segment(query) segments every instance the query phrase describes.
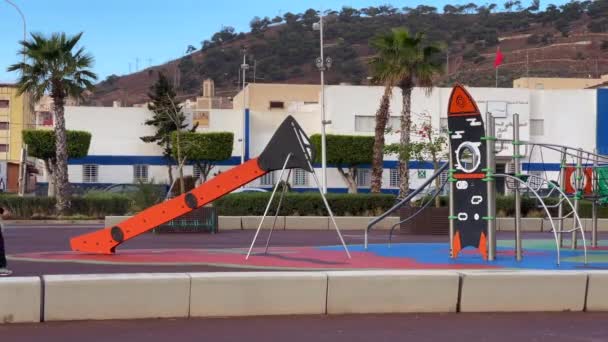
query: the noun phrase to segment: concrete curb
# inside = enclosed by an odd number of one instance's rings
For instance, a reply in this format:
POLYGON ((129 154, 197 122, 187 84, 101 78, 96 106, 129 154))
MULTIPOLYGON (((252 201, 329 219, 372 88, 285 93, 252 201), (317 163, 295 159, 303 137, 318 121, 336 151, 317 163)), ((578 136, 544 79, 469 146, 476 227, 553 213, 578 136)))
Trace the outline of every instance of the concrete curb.
POLYGON ((179 273, 157 274, 53 275, 38 277, 0 278, 0 323, 76 320, 133 319, 143 318, 248 316, 271 315, 375 313, 476 312, 591 311, 608 311, 608 271, 486 271, 379 270, 375 271, 179 273))

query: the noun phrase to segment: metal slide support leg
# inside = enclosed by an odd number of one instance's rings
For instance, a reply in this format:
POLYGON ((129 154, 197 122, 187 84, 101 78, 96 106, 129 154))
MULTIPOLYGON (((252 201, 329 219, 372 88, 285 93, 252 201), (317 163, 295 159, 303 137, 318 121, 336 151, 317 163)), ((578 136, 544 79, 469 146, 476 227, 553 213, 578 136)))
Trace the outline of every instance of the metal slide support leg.
POLYGON ((489 170, 487 173, 487 204, 488 214, 487 226, 488 248, 488 260, 491 261, 495 260, 496 252, 495 215, 496 201, 496 191, 495 182, 493 179, 496 168, 495 155, 495 145, 493 140, 495 136, 494 121, 492 114, 489 111, 486 115, 486 136, 490 138, 486 142, 486 147, 487 169, 489 170))
MULTIPOLYGON (((583 193, 583 176, 584 174, 582 168, 582 161, 583 151, 579 149, 577 155, 577 160, 575 176, 576 181, 575 182, 576 186, 575 189, 576 193, 574 199, 574 210, 578 213, 580 205, 580 198, 583 193)), ((577 224, 576 220, 573 220, 573 229, 571 239, 572 237, 571 244, 571 249, 576 249, 578 242, 577 232, 576 228, 577 224)))
MULTIPOLYGON (((267 254, 271 237, 275 227, 279 212, 281 208, 283 199, 286 192, 287 188, 286 184, 283 184, 283 186, 281 194, 277 208, 275 214, 272 226, 268 236, 267 241, 265 248, 264 254, 267 254)), ((291 174, 291 169, 289 169, 286 179, 288 181, 291 174)), ((281 183, 282 179, 279 179, 279 181, 276 186, 281 183)))
MULTIPOLYGON (((560 174, 559 185, 561 189, 565 192, 566 179, 565 175, 566 169, 566 163, 567 159, 566 148, 562 148, 561 151, 560 174)), ((558 208, 558 232, 559 248, 563 247, 563 231, 564 227, 563 214, 563 202, 564 201, 560 200, 558 208)))
MULTIPOLYGON (((326 198, 317 176, 311 163, 310 159, 306 159, 310 170, 312 171, 311 173, 316 184, 325 206, 329 214, 338 236, 349 259, 351 259, 351 256, 344 240, 336 222, 332 211, 326 198)), ((305 150, 305 146, 301 140, 298 141, 302 150, 305 150)))
POLYGON ((313 170, 312 174, 316 184, 318 188, 323 201, 332 222, 343 247, 349 259, 351 259, 351 256, 337 224, 334 217, 333 213, 321 188, 320 184, 316 175, 314 171, 313 170))
MULTIPOLYGON (((597 216, 598 204, 596 199, 592 203, 592 240, 591 244, 593 249, 598 247, 598 214, 597 216)), ((597 169, 599 162, 597 153, 594 158, 594 170, 596 182, 595 186, 596 190, 596 194, 599 189, 599 185, 597 183, 597 169)))
MULTIPOLYGON (((277 183, 274 188, 270 198, 266 207, 262 218, 257 229, 252 242, 246 256, 246 260, 248 260, 256 241, 260 231, 265 218, 266 217, 273 200, 279 183, 277 183)), ((279 178, 282 179, 283 174, 292 155, 292 153, 289 153, 286 158, 282 169, 279 178)))
MULTIPOLYGON (((522 248, 521 225, 521 201, 520 184, 517 185, 514 190, 515 200, 515 253, 517 262, 522 260, 522 248)), ((519 128, 519 114, 515 113, 513 115, 513 157, 515 177, 519 178, 520 173, 521 175, 520 153, 519 128)))

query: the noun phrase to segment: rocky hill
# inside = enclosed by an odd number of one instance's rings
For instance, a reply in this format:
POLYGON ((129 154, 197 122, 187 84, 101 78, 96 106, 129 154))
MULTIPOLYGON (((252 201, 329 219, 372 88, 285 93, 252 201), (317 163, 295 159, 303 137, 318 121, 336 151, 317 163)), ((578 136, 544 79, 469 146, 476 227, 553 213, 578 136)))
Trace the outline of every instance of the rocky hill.
MULTIPOLYGON (((473 86, 493 86, 495 81, 493 63, 497 45, 506 57, 500 69, 499 86, 510 87, 513 79, 524 76, 553 77, 595 77, 608 71, 608 0, 571 2, 559 7, 550 4, 545 10, 539 10, 539 0, 535 0, 529 7, 523 7, 521 1, 507 1, 500 10, 496 4, 480 6, 473 4, 458 6, 447 5, 442 9, 422 5, 415 8, 397 8, 385 6, 356 9, 348 7, 327 13, 325 29, 326 44, 325 53, 333 58, 334 64, 327 74, 327 84, 343 83, 364 84, 368 82, 367 60, 375 53, 369 46, 370 39, 395 27, 405 27, 414 32, 425 32, 428 40, 442 44, 445 48, 446 71, 437 82, 441 85, 457 81, 473 86)), ((248 63, 252 66, 247 73, 248 81, 296 83, 317 83, 320 79, 313 60, 319 55, 318 31, 312 31, 312 24, 318 20, 318 14, 312 9, 300 14, 287 13, 281 17, 252 18, 249 33, 236 33, 232 27, 226 27, 201 43, 201 48, 190 47, 191 53, 182 58, 121 77, 112 75, 99 84, 89 102, 95 105, 110 105, 115 99, 127 104, 146 102, 149 86, 156 80, 159 71, 175 80, 180 97, 194 97, 200 93, 200 84, 204 78, 212 78, 216 83, 216 92, 221 96, 231 96, 238 92, 243 49, 247 49, 248 63)))

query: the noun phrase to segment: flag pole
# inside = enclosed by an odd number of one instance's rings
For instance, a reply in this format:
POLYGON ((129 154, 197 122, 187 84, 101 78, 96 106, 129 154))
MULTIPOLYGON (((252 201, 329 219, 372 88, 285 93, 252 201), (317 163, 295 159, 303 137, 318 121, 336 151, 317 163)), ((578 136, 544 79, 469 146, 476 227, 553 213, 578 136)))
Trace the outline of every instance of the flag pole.
POLYGON ((495 71, 495 86, 497 89, 498 85, 498 66, 496 66, 495 71))

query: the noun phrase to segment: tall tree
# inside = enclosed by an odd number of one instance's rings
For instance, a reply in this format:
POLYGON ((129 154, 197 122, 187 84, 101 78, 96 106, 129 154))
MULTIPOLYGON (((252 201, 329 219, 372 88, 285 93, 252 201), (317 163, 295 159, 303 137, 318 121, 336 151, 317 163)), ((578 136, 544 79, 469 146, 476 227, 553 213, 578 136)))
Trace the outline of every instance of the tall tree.
POLYGON ((64 33, 54 33, 49 37, 37 33, 31 34, 31 40, 20 41, 21 49, 20 53, 25 57, 23 62, 11 65, 7 71, 20 71, 20 76, 17 83, 19 87, 19 94, 30 92, 35 103, 48 92, 53 100, 53 110, 55 118, 55 134, 56 162, 54 171, 57 209, 60 214, 64 214, 70 205, 70 195, 68 179, 68 154, 64 107, 66 97, 81 98, 84 91, 92 89, 97 76, 90 69, 93 64, 93 57, 85 52, 84 48, 75 48, 82 36, 82 32, 73 36, 69 36, 64 33))
MULTIPOLYGON (((55 197, 54 171, 56 168, 56 150, 55 143, 56 139, 54 131, 48 130, 27 129, 22 131, 23 142, 28 145, 28 154, 33 157, 43 161, 48 175, 48 197, 55 197)), ((73 131, 69 130, 66 132, 67 140, 68 158, 82 158, 87 156, 90 145, 91 135, 89 132, 81 131, 73 131)))
POLYGON ((172 146, 171 133, 186 128, 185 117, 181 111, 181 107, 175 106, 175 102, 176 93, 172 85, 164 74, 159 73, 157 82, 150 88, 151 92, 148 95, 151 101, 148 105, 148 109, 153 113, 153 117, 145 122, 146 125, 153 126, 156 130, 155 135, 140 137, 142 141, 150 143, 154 142, 163 148, 163 155, 167 163, 169 184, 173 184, 174 179, 172 169, 172 146))
MULTIPOLYGON (((414 87, 419 86, 424 88, 428 91, 432 89, 434 77, 440 73, 442 69, 438 56, 442 50, 436 46, 424 42, 424 34, 420 33, 412 35, 405 29, 393 29, 391 33, 380 36, 374 40, 374 46, 379 53, 372 61, 376 78, 384 80, 385 88, 396 86, 402 90, 402 107, 400 129, 400 143, 402 151, 400 155, 400 197, 406 196, 409 191, 409 170, 410 150, 409 152, 411 125, 411 94, 414 87)), ((381 178, 382 174, 380 168, 380 173, 371 176, 381 178)), ((380 133, 377 121, 376 134, 380 133)), ((381 180, 376 179, 375 183, 381 184, 381 180)), ((388 115, 383 120, 388 121, 388 115)), ((374 162, 374 169, 378 167, 374 162)))

